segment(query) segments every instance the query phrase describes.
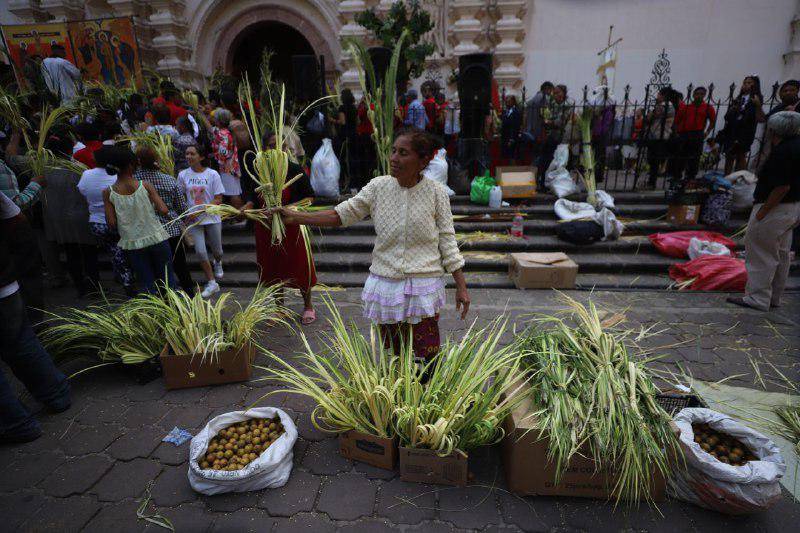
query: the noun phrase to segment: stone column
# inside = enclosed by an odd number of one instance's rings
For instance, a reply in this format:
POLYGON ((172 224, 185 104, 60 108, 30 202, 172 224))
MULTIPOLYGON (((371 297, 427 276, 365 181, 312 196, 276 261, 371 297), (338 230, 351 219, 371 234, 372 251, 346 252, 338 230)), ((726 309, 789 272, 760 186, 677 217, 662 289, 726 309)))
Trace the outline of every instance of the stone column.
POLYGON ((783 74, 783 79, 796 79, 800 78, 800 1, 798 1, 794 16, 790 24, 790 40, 788 49, 783 56, 784 61, 783 74))
POLYGON ((149 4, 152 10, 149 19, 149 24, 154 33, 152 40, 152 47, 160 56, 156 65, 156 70, 160 73, 171 78, 184 81, 193 81, 199 77, 199 73, 195 72, 189 63, 191 50, 185 38, 188 26, 183 16, 185 5, 185 0, 150 0, 149 4))
POLYGON ((467 54, 481 52, 481 48, 477 42, 483 38, 486 29, 484 20, 485 10, 485 2, 481 0, 451 0, 449 7, 451 23, 448 33, 452 46, 452 53, 454 57, 467 54))
POLYGON ((497 66, 493 74, 500 88, 505 87, 509 93, 518 93, 521 89, 523 73, 520 67, 524 60, 524 51, 523 40, 525 36, 525 27, 522 19, 527 8, 528 0, 496 0, 496 21, 494 25, 494 30, 499 41, 493 49, 497 66))
POLYGON ((344 23, 339 33, 339 38, 343 45, 342 50, 341 68, 342 74, 340 78, 340 82, 341 88, 349 88, 355 92, 360 92, 360 87, 359 76, 354 63, 344 44, 345 38, 358 38, 366 41, 368 36, 367 30, 355 22, 355 16, 368 8, 367 3, 363 0, 344 0, 338 4, 338 11, 343 23, 344 23))
POLYGON ((40 0, 39 4, 42 10, 53 17, 53 22, 81 20, 85 18, 85 12, 84 3, 80 0, 40 0))

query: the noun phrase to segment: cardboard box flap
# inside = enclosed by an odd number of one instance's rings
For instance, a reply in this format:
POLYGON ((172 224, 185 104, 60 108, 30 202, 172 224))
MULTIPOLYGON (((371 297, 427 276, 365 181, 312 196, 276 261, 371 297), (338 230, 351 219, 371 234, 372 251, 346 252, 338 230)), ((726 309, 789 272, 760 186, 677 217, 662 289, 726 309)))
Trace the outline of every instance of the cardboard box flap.
POLYGON ((540 265, 551 265, 569 260, 569 258, 564 252, 538 253, 530 252, 528 253, 518 253, 512 254, 517 261, 524 265, 526 264, 531 266, 540 265))

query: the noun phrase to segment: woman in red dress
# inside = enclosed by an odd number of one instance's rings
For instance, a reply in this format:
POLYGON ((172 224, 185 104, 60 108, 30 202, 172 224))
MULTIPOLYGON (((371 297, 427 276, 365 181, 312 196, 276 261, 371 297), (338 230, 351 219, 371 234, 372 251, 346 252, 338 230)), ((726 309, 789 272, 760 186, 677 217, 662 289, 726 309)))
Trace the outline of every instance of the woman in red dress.
MULTIPOLYGON (((260 282, 265 285, 273 285, 281 282, 287 287, 296 288, 301 292, 304 302, 304 309, 302 315, 302 322, 305 326, 315 321, 316 317, 311 298, 311 289, 317 282, 315 267, 312 258, 307 257, 305 241, 298 225, 286 225, 284 238, 280 244, 271 244, 271 231, 262 224, 255 223, 256 258, 260 273, 260 282)), ((299 164, 289 161, 287 180, 299 174, 303 176, 282 192, 282 205, 288 205, 309 197, 313 197, 314 193, 308 176, 299 164)), ((262 198, 255 191, 254 182, 250 176, 246 176, 242 181, 243 198, 246 202, 242 209, 251 209, 255 204, 260 208, 264 207, 262 198)), ((264 147, 275 149, 275 134, 268 133, 264 137, 264 147)), ((245 157, 251 158, 253 153, 248 153, 245 157)))

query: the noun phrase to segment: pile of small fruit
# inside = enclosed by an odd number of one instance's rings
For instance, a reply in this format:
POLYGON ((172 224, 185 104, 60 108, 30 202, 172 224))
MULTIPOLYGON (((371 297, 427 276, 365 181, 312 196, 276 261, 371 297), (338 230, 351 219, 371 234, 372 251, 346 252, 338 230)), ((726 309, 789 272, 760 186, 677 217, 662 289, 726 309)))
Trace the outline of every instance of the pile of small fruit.
POLYGON ((216 436, 212 438, 205 454, 200 461, 200 468, 221 471, 233 471, 242 469, 254 460, 285 432, 279 416, 277 415, 271 419, 252 419, 234 424, 220 430, 216 436))
POLYGON ((736 439, 728 435, 718 432, 710 427, 706 424, 693 424, 694 441, 699 444, 702 450, 713 456, 720 462, 736 466, 742 466, 751 461, 758 459, 745 445, 736 439))

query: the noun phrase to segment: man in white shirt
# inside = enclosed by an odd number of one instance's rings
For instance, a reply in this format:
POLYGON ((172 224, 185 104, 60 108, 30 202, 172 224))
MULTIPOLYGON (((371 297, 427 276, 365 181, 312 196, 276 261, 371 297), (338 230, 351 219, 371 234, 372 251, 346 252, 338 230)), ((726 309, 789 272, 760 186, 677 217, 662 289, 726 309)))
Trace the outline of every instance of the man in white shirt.
MULTIPOLYGON (((23 269, 26 258, 37 253, 30 226, 18 207, 4 195, 0 193, 0 357, 37 400, 55 412, 62 412, 70 407, 70 388, 66 378, 58 369, 36 336, 26 315, 25 306, 17 280, 19 271, 23 269)), ((42 434, 39 424, 20 401, 4 374, 0 369, 0 445, 33 441, 42 434)))
POLYGON ((52 52, 51 57, 44 59, 41 68, 43 77, 50 92, 59 98, 62 104, 71 102, 81 92, 82 84, 82 80, 80 70, 74 65, 66 59, 66 51, 64 47, 55 43, 51 48, 52 52))

